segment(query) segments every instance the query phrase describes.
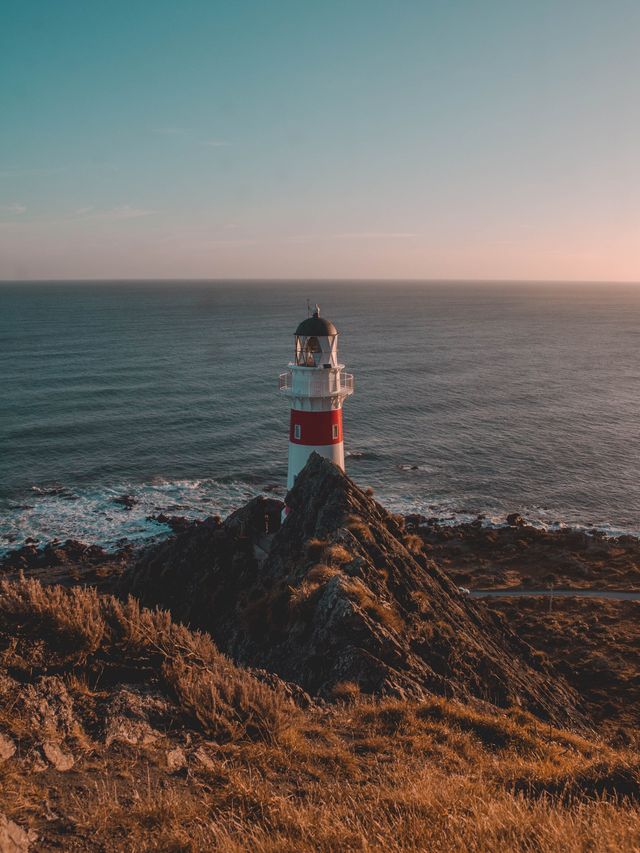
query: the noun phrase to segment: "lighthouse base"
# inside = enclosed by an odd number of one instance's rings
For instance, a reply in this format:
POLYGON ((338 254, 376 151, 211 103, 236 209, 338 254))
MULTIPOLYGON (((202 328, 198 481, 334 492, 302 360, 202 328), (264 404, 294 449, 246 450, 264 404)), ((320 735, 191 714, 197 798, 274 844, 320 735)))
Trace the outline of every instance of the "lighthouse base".
POLYGON ((292 489, 297 475, 304 467, 310 455, 315 452, 321 456, 328 459, 344 471, 344 443, 341 441, 326 445, 306 445, 290 442, 289 446, 288 467, 288 474, 287 489, 292 489))

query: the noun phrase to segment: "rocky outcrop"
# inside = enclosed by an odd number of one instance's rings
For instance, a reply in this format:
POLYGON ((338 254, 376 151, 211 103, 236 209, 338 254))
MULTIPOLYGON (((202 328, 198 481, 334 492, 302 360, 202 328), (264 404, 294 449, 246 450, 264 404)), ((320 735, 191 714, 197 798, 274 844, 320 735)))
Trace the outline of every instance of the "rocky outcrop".
POLYGON ((416 515, 406 517, 406 527, 422 540, 423 550, 459 584, 479 589, 518 587, 544 589, 552 586, 563 588, 640 590, 640 539, 630 536, 611 537, 595 529, 587 531, 568 528, 546 529, 528 524, 520 515, 514 513, 507 516, 506 525, 493 526, 478 519, 469 523, 454 525, 442 524, 438 520, 416 515))
POLYGON ((557 675, 543 668, 532 649, 517 638, 506 623, 479 604, 467 599, 437 565, 424 556, 419 539, 406 533, 402 519, 388 513, 335 466, 314 454, 286 498, 290 512, 285 525, 274 534, 280 502, 259 497, 221 523, 201 524, 148 551, 124 577, 123 589, 134 593, 146 606, 167 606, 178 619, 210 632, 219 647, 240 663, 272 672, 314 695, 330 696, 348 683, 364 693, 419 697, 434 693, 450 697, 480 700, 504 707, 521 706, 555 722, 581 722, 575 695, 557 675))
POLYGON ((114 579, 120 575, 126 566, 132 561, 134 550, 132 545, 127 544, 116 552, 111 552, 99 546, 67 538, 64 542, 54 540, 40 547, 34 542, 27 544, 4 555, 0 562, 0 574, 9 579, 16 579, 22 571, 46 584, 58 583, 67 586, 77 583, 90 584, 104 591, 110 591, 114 579))

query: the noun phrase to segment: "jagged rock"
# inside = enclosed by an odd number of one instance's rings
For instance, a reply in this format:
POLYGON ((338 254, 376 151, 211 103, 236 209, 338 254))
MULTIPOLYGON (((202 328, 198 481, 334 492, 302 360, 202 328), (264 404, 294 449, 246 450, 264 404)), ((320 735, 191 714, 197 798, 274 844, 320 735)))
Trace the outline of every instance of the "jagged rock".
POLYGON ((123 507, 125 510, 130 510, 137 505, 138 501, 135 497, 129 494, 123 494, 125 495, 118 496, 112 499, 113 503, 123 507))
POLYGON ((0 764, 9 759, 16 753, 16 745, 12 739, 0 732, 0 764))
POLYGON ((526 525, 525 519, 518 513, 510 513, 506 518, 506 525, 513 527, 522 527, 526 525))
POLYGON ((171 610, 175 618, 202 627, 210 622, 213 611, 219 607, 224 610, 245 591, 249 590, 258 581, 258 565, 254 545, 264 540, 268 517, 272 531, 278 524, 283 504, 279 500, 258 497, 233 514, 221 525, 211 518, 198 525, 190 524, 186 530, 155 548, 149 549, 141 561, 125 573, 121 586, 122 592, 134 594, 145 603, 153 602, 171 610))
POLYGON ((285 525, 265 542, 265 519, 280 503, 258 498, 228 518, 218 530, 201 525, 148 550, 125 577, 124 590, 134 592, 146 606, 167 606, 176 618, 209 631, 220 648, 242 664, 272 672, 315 696, 329 697, 337 683, 353 682, 365 693, 420 697, 432 693, 458 698, 482 700, 504 707, 518 704, 556 722, 582 722, 575 695, 558 675, 542 669, 531 649, 482 604, 466 598, 435 563, 411 551, 402 525, 331 463, 313 453, 286 499, 290 511, 285 525), (266 555, 258 561, 256 544, 266 555))
POLYGON ((184 516, 180 516, 168 515, 163 513, 148 515, 147 520, 155 521, 161 524, 164 524, 171 528, 174 533, 180 533, 202 523, 201 521, 195 521, 184 516))
POLYGON ((164 727, 170 725, 176 716, 169 701, 157 692, 121 688, 111 699, 106 710, 104 729, 105 742, 108 747, 114 742, 127 743, 131 745, 150 745, 162 735, 155 726, 160 725, 164 727))
POLYGON ((73 700, 61 678, 57 676, 41 676, 32 684, 26 684, 20 689, 16 700, 15 711, 26 719, 37 736, 52 737, 63 739, 75 733, 77 726, 74 710, 73 700))
POLYGON ((49 766, 40 751, 35 751, 30 757, 30 768, 31 772, 38 773, 45 772, 49 766))
POLYGON ((167 751, 166 755, 167 767, 168 771, 171 773, 177 772, 182 769, 187 765, 187 760, 184 751, 179 747, 175 747, 174 749, 167 751))
POLYGON ((63 772, 72 768, 74 764, 74 759, 70 754, 63 751, 58 744, 52 741, 45 741, 42 745, 42 750, 48 762, 58 771, 63 772))
POLYGON ((204 746, 199 746, 192 754, 193 758, 203 767, 207 770, 211 771, 215 769, 216 765, 204 746))
POLYGON ((30 843, 34 842, 37 838, 37 833, 25 830, 13 821, 8 819, 3 813, 0 813, 0 853, 26 853, 29 849, 30 843))
POLYGON ((116 552, 110 552, 97 545, 89 545, 80 541, 69 539, 62 543, 54 540, 39 548, 35 545, 26 545, 5 554, 0 560, 0 570, 15 578, 20 571, 41 579, 43 583, 76 583, 81 578, 103 588, 110 587, 108 579, 111 575, 119 575, 131 558, 133 547, 130 543, 126 544, 116 552))

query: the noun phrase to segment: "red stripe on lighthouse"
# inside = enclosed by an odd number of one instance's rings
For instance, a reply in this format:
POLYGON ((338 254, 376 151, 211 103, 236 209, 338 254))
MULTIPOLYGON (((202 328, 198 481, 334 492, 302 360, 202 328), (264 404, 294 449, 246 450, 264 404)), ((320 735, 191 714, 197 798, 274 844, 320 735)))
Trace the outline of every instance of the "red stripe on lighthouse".
POLYGON ((290 442, 297 444, 315 446, 335 444, 343 441, 342 416, 342 409, 336 409, 311 412, 292 409, 290 421, 290 442))

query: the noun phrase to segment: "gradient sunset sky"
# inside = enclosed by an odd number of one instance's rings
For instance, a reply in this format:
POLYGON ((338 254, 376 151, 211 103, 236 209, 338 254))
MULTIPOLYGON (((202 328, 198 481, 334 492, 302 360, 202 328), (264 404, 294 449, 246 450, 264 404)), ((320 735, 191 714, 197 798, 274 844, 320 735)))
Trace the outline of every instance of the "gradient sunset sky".
POLYGON ((148 0, 4 0, 0 7, 0 279, 302 277, 627 280, 640 281, 640 2, 636 0, 421 0, 417 2, 362 0, 216 2, 148 0))

